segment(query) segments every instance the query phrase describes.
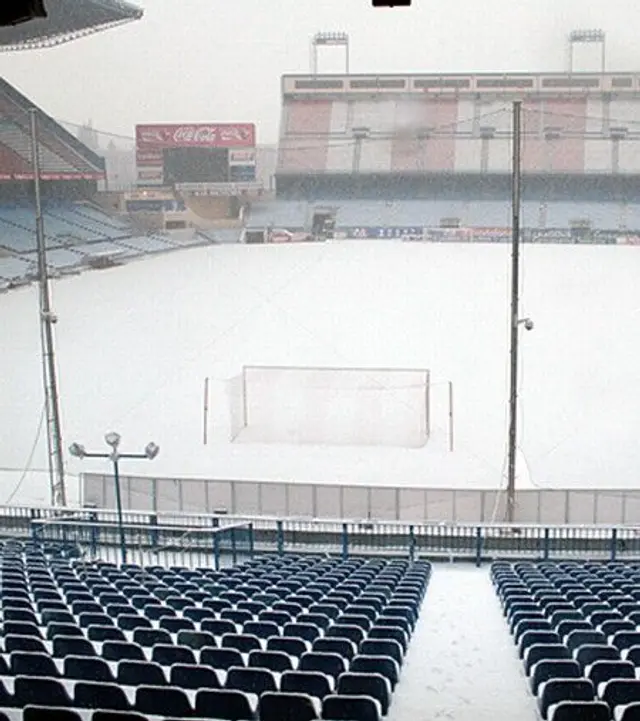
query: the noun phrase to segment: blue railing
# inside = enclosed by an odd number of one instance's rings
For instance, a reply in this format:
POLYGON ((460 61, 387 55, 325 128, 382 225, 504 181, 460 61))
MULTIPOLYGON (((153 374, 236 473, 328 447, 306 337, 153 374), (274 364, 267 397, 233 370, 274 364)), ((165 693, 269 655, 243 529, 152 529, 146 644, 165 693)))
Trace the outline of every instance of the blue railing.
MULTIPOLYGON (((540 559, 573 558, 608 560, 640 559, 640 527, 630 526, 508 525, 380 522, 259 517, 217 516, 194 514, 163 514, 126 512, 122 521, 128 555, 144 563, 157 562, 178 565, 219 565, 258 553, 314 552, 348 555, 355 554, 380 554, 437 559, 474 561, 477 565, 500 558, 540 559)), ((117 559, 120 539, 117 515, 113 510, 90 509, 82 510, 0 508, 0 532, 5 538, 30 537, 39 542, 75 545, 94 558, 117 559)))

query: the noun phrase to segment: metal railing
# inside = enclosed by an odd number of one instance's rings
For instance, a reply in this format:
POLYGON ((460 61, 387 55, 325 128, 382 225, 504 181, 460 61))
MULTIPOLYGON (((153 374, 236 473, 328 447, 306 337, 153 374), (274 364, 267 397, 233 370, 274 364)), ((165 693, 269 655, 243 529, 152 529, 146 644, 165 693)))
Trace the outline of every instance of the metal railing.
MULTIPOLYGON (((563 558, 611 560, 640 559, 640 526, 506 524, 467 524, 380 522, 333 520, 307 520, 261 516, 219 516, 204 514, 154 514, 125 512, 123 520, 126 542, 132 561, 147 564, 220 566, 259 553, 276 553, 297 552, 307 553, 400 555, 435 559, 472 561, 477 564, 501 558, 545 560, 563 558)), ((116 561, 119 545, 117 514, 111 509, 78 510, 46 508, 0 507, 0 535, 6 538, 30 538, 38 542, 78 546, 90 557, 116 561)))

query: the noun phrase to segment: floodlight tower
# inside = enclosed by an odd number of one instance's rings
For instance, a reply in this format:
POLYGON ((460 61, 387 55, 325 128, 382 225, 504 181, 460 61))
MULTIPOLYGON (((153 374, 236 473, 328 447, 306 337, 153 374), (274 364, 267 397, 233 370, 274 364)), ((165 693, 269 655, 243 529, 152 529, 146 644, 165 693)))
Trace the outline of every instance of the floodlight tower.
POLYGON ((318 75, 318 53, 320 47, 340 47, 344 48, 345 56, 345 74, 348 75, 350 71, 349 36, 344 32, 318 32, 311 38, 310 53, 310 60, 311 74, 318 75))
POLYGON ((567 69, 568 73, 574 73, 574 46, 577 44, 599 44, 601 52, 600 55, 600 72, 604 74, 606 66, 606 56, 605 33, 602 29, 575 29, 569 33, 567 41, 567 69))

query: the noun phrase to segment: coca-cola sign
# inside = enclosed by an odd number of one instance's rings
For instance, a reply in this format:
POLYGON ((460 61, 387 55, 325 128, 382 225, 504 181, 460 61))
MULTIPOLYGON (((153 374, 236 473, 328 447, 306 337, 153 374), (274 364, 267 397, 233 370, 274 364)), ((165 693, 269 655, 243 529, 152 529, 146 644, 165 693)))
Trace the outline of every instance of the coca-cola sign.
POLYGON ((164 148, 183 147, 203 147, 246 148, 255 146, 255 126, 251 124, 229 124, 207 123, 205 124, 166 124, 140 125, 136 126, 136 144, 139 151, 159 150, 164 148))

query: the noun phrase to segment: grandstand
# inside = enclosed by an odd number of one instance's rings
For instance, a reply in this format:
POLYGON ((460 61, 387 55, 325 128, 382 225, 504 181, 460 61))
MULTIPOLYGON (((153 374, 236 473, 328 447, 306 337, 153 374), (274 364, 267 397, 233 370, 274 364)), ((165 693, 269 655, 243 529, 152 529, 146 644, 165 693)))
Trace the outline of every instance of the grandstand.
POLYGON ((17 26, 0 28, 0 51, 15 51, 52 46, 71 41, 84 36, 112 28, 141 18, 144 13, 141 9, 123 0, 57 0, 47 4, 48 17, 39 19, 17 26))
POLYGON ((311 231, 327 216, 332 217, 338 237, 419 237, 432 240, 504 240, 509 221, 511 137, 511 102, 523 99, 523 198, 524 240, 553 240, 557 242, 636 242, 640 221, 637 193, 640 176, 640 127, 637 123, 640 75, 633 73, 519 74, 381 75, 295 75, 282 77, 282 113, 276 181, 277 202, 254 204, 247 223, 250 229, 272 226, 311 231))
POLYGON ((109 265, 144 255, 212 242, 211 238, 194 233, 176 237, 166 233, 145 233, 135 227, 125 215, 115 215, 104 210, 95 200, 99 184, 105 177, 105 161, 37 107, 4 79, 0 79, 0 290, 27 282, 36 275, 37 263, 34 202, 32 196, 33 169, 31 159, 31 146, 29 110, 36 109, 38 125, 44 231, 48 251, 47 260, 52 274, 78 272, 83 268, 109 265))

